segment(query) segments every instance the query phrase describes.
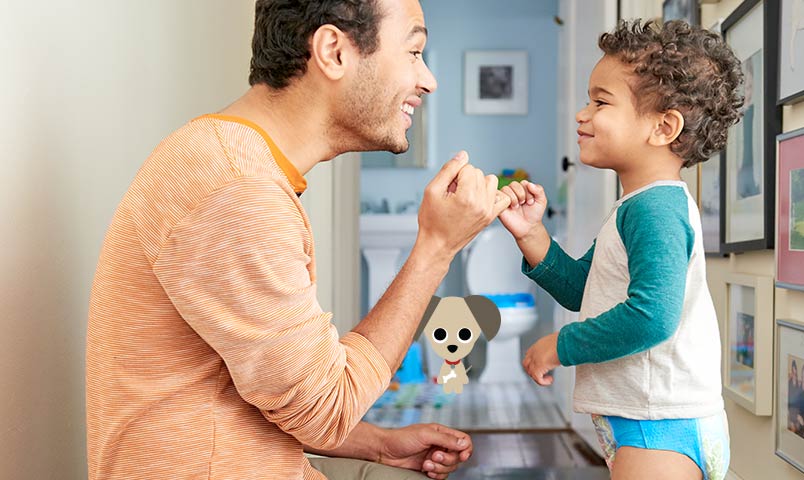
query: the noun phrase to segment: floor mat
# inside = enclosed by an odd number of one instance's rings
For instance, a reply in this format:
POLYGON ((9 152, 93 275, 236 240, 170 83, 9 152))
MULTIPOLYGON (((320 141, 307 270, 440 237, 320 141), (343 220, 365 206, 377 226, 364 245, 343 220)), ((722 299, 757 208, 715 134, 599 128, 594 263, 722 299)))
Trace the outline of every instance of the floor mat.
POLYGON ((462 394, 445 394, 441 385, 420 383, 399 385, 399 389, 386 391, 371 408, 363 420, 386 428, 395 428, 417 423, 438 423, 462 430, 472 432, 495 431, 520 431, 565 429, 566 425, 550 391, 533 383, 507 383, 485 384, 474 382, 465 386, 462 394))

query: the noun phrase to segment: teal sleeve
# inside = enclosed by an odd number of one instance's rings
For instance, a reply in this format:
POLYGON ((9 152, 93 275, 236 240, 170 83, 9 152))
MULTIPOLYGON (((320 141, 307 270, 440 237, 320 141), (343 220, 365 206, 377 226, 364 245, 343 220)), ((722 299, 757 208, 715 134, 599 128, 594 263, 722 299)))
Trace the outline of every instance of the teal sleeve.
POLYGON ((584 256, 576 260, 571 258, 555 241, 551 240, 551 244, 545 258, 535 267, 531 268, 526 259, 522 259, 522 272, 545 290, 560 304, 567 309, 573 311, 579 311, 586 281, 594 253, 594 243, 584 256))
POLYGON ((684 300, 688 267, 694 245, 695 235, 689 221, 688 203, 685 191, 679 187, 666 186, 652 188, 624 202, 617 211, 617 228, 626 250, 629 278, 627 299, 600 315, 567 325, 560 330, 558 340, 558 353, 561 364, 565 366, 608 361, 647 350, 671 337, 679 326, 684 300))

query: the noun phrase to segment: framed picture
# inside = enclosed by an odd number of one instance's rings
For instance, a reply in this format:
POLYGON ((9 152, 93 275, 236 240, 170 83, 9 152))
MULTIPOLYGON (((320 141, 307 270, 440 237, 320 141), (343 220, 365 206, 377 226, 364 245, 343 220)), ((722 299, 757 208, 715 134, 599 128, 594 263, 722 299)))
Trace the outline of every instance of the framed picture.
POLYGON ((711 158, 698 164, 698 185, 699 191, 698 195, 702 229, 704 250, 707 255, 722 255, 720 248, 720 225, 721 221, 720 196, 720 153, 711 158))
POLYGON ((804 7, 801 0, 781 0, 781 7, 779 29, 779 81, 778 104, 790 104, 804 100, 804 7))
POLYGON ((776 398, 776 439, 775 454, 804 473, 804 326, 793 321, 778 319, 776 323, 776 357, 777 371, 775 380, 776 398))
POLYGON ((774 239, 775 137, 781 130, 781 109, 776 105, 777 63, 775 30, 778 19, 779 5, 777 1, 744 0, 722 24, 723 36, 742 62, 745 79, 743 87, 745 102, 742 119, 729 129, 727 145, 721 156, 721 207, 723 211, 721 218, 721 250, 725 253, 773 248, 774 239))
POLYGON ((488 50, 484 51, 465 51, 465 73, 464 77, 465 97, 465 114, 504 115, 526 115, 528 111, 528 51, 503 51, 488 50))
POLYGON ((724 395, 756 415, 763 416, 772 415, 772 392, 773 303, 773 281, 771 277, 737 274, 730 274, 726 280, 726 291, 727 313, 726 332, 727 348, 724 357, 724 395))
POLYGON ((662 5, 663 21, 666 22, 670 20, 684 20, 691 25, 700 25, 700 8, 698 0, 664 0, 662 5))
POLYGON ((778 172, 778 201, 777 210, 778 214, 775 252, 776 258, 776 280, 779 287, 795 289, 804 291, 804 128, 778 135, 779 147, 778 172))

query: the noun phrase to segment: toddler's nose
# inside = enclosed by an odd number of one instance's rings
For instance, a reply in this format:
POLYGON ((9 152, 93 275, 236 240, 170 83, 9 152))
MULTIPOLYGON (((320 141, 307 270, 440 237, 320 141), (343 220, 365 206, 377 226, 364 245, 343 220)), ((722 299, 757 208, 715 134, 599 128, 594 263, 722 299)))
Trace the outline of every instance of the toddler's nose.
POLYGON ((448 345, 447 348, 450 353, 453 353, 459 348, 455 345, 448 345))

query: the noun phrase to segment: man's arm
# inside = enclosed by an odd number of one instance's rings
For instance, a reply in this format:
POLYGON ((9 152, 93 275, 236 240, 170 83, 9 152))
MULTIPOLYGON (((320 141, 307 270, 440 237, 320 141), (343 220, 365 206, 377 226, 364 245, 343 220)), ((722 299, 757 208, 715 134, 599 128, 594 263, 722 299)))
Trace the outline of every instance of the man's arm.
POLYGON ((373 309, 353 330, 368 339, 382 355, 392 372, 396 371, 412 341, 429 301, 446 274, 453 257, 473 238, 506 208, 510 201, 506 196, 497 195, 497 178, 491 175, 486 176, 479 170, 467 164, 468 156, 462 152, 448 162, 428 186, 419 214, 419 233, 410 256, 395 279, 373 309))

